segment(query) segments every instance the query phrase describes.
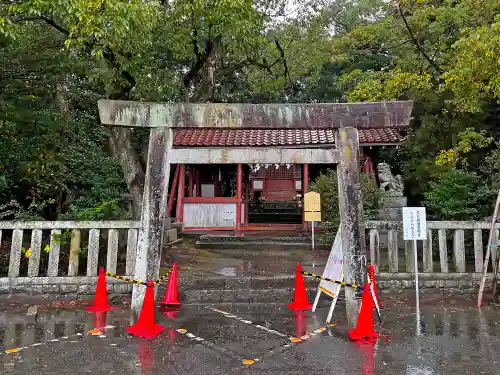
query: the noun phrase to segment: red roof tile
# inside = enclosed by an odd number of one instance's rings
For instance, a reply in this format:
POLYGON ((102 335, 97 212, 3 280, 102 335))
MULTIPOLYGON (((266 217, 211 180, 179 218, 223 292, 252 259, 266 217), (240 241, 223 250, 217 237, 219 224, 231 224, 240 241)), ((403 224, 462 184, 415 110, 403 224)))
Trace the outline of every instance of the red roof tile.
MULTIPOLYGON (((222 129, 207 128, 203 129, 182 129, 174 130, 174 146, 183 147, 229 147, 248 146, 252 147, 277 146, 318 145, 331 144, 335 144, 335 129, 222 129)), ((391 144, 403 142, 404 138, 396 129, 390 128, 373 128, 369 129, 359 129, 360 144, 391 144)))

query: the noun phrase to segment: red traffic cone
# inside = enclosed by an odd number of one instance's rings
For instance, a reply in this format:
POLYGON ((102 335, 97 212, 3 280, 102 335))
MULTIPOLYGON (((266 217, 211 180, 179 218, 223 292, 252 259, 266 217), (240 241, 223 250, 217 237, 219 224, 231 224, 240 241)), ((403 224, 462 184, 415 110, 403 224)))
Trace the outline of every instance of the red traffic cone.
POLYGON ((170 306, 180 306, 183 304, 178 299, 178 290, 177 283, 178 285, 177 265, 174 263, 172 266, 172 270, 169 277, 166 290, 164 299, 161 305, 170 306))
POLYGON ((154 337, 161 333, 165 328, 155 323, 155 309, 153 283, 150 281, 148 281, 145 295, 142 308, 138 320, 135 324, 125 330, 135 336, 146 338, 154 337))
POLYGON ((356 340, 373 341, 379 338, 379 334, 374 331, 373 320, 373 301, 370 290, 370 285, 365 283, 362 296, 361 309, 358 318, 356 328, 355 330, 349 330, 348 333, 350 340, 356 340))
POLYGON ((113 306, 109 306, 108 299, 106 287, 106 282, 104 268, 100 268, 99 277, 98 275, 97 285, 95 293, 93 305, 84 308, 85 311, 94 312, 101 312, 108 311, 117 307, 113 306))
POLYGON ((294 299, 293 303, 287 305, 289 308, 295 311, 308 310, 313 306, 308 302, 303 276, 301 273, 301 265, 297 263, 296 273, 294 299))
POLYGON ((368 273, 369 279, 373 286, 373 289, 374 293, 377 303, 380 308, 382 307, 377 291, 376 280, 375 272, 375 268, 373 264, 369 264, 371 265, 368 268, 368 273))

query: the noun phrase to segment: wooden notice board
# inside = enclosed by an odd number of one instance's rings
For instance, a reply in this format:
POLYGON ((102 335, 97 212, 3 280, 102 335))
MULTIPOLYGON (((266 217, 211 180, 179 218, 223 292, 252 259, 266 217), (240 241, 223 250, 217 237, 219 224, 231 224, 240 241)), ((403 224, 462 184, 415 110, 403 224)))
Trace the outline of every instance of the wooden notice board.
POLYGON ((321 221, 321 198, 319 193, 311 191, 304 195, 304 214, 306 222, 317 222, 321 221))

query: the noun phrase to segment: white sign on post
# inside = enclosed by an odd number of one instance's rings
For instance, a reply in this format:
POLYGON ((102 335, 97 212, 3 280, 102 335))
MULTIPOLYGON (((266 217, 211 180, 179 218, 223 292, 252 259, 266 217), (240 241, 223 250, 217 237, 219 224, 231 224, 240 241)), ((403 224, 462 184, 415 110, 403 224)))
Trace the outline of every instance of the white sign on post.
POLYGON ((403 228, 404 240, 426 240, 427 238, 426 215, 426 211, 425 207, 403 207, 403 228))
POLYGON ((419 300, 418 270, 417 244, 417 240, 427 240, 426 212, 425 207, 403 207, 403 228, 404 240, 413 241, 414 254, 415 272, 416 307, 417 313, 417 335, 420 335, 420 323, 419 300))

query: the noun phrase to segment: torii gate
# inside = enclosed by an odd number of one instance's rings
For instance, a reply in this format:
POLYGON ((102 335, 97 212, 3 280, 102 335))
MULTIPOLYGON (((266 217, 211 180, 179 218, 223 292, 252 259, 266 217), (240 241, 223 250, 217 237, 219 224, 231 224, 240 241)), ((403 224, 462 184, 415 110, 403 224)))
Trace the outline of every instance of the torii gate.
MULTIPOLYGON (((170 164, 256 164, 338 164, 339 207, 342 229, 342 245, 344 250, 345 280, 351 283, 362 283, 366 277, 366 267, 361 261, 362 256, 367 257, 359 172, 359 144, 357 128, 384 127, 408 127, 412 108, 412 101, 320 104, 221 104, 154 103, 123 101, 100 100, 98 104, 101 123, 108 126, 151 127, 136 262, 135 279, 150 280, 158 278, 163 235, 171 222, 167 220, 168 180, 170 173, 170 164), (192 149, 172 148, 173 136, 172 129, 185 127, 234 128, 338 128, 336 147, 331 149, 309 148, 205 148, 192 149)), ((352 289, 346 287, 346 305, 348 322, 351 327, 355 327, 360 303, 352 289)), ((131 307, 134 315, 138 316, 145 291, 142 286, 134 285, 131 307)))

